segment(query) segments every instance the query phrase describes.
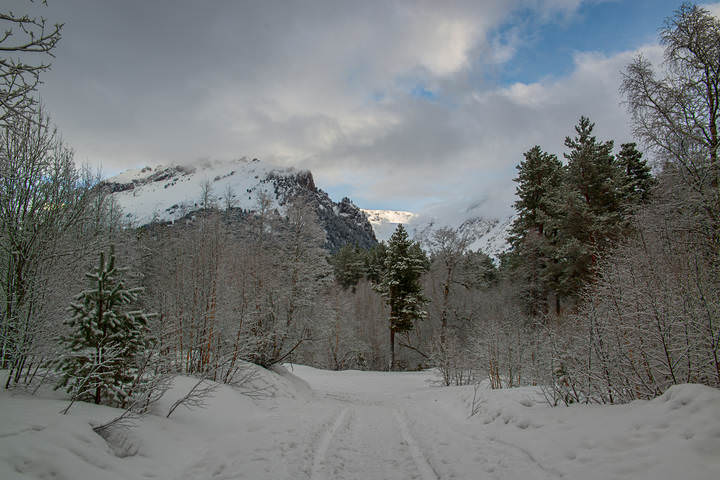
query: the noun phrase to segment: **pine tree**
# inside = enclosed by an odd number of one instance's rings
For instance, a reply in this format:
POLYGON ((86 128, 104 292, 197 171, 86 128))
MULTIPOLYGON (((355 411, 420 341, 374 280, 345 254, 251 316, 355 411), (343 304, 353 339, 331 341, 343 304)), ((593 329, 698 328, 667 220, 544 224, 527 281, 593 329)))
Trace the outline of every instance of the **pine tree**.
POLYGON ((524 154, 525 160, 517 166, 518 176, 514 179, 517 184, 516 194, 518 198, 514 205, 517 215, 511 229, 509 238, 512 248, 510 263, 516 275, 520 277, 524 286, 523 295, 529 313, 535 315, 546 311, 549 290, 557 280, 557 270, 552 262, 552 253, 557 232, 547 225, 553 225, 553 219, 558 216, 557 196, 563 185, 563 166, 555 155, 544 153, 539 146, 535 146, 524 154))
POLYGON ((518 199, 514 204, 517 214, 511 229, 511 242, 515 247, 532 230, 541 235, 545 233, 545 223, 553 211, 553 196, 562 184, 562 165, 556 155, 545 153, 539 146, 535 146, 524 154, 525 160, 517 166, 518 176, 513 180, 517 182, 516 193, 518 199))
POLYGON ((333 267, 336 280, 340 285, 344 289, 352 288, 354 292, 356 284, 366 275, 366 252, 355 246, 348 244, 340 248, 331 258, 330 262, 333 267))
POLYGON ((624 218, 623 208, 625 176, 612 154, 613 141, 599 142, 593 134, 594 124, 584 115, 575 128, 576 134, 574 138, 566 137, 565 144, 570 150, 564 155, 567 160, 565 188, 559 192, 557 203, 563 206, 564 214, 554 218, 559 232, 557 247, 554 251, 558 271, 552 273, 557 276, 557 294, 564 296, 574 296, 591 277, 599 254, 615 243, 621 232, 624 218))
POLYGON ((384 267, 380 275, 379 282, 374 285, 375 289, 383 296, 390 309, 389 327, 391 354, 391 369, 395 369, 395 334, 399 332, 408 332, 414 328, 414 322, 427 316, 426 312, 422 309, 428 300, 422 293, 422 288, 420 282, 421 275, 429 269, 429 260, 419 244, 410 240, 404 227, 400 223, 389 241, 385 254, 384 267))
POLYGON ((133 393, 131 388, 139 383, 135 362, 138 355, 150 345, 148 322, 149 315, 128 308, 138 300, 142 288, 127 288, 123 279, 123 270, 116 267, 114 249, 111 247, 107 262, 104 253, 100 253, 99 265, 95 271, 85 274, 92 287, 77 295, 70 308, 72 315, 65 323, 70 333, 61 340, 69 354, 59 363, 62 379, 56 388, 64 387, 77 399, 116 406, 124 406, 133 393))
POLYGON ((381 283, 381 278, 385 268, 385 261, 387 254, 387 246, 385 242, 381 242, 367 250, 365 257, 365 266, 366 278, 374 285, 381 283))
POLYGON ((621 145, 621 149, 616 158, 617 163, 624 173, 624 178, 623 193, 626 203, 632 205, 647 202, 652 188, 656 182, 646 161, 642 159, 643 154, 636 149, 636 143, 625 143, 621 145))

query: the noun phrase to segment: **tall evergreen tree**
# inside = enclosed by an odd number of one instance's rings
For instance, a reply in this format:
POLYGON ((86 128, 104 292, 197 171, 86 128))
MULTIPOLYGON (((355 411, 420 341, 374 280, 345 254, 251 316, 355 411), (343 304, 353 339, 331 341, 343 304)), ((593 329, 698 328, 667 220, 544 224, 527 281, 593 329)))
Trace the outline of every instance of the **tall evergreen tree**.
POLYGON ((509 240, 512 246, 511 264, 516 276, 520 277, 524 286, 523 295, 529 313, 535 315, 547 311, 547 301, 550 285, 557 275, 551 261, 556 232, 547 226, 553 226, 553 220, 558 214, 557 196, 563 185, 563 166, 555 155, 544 153, 539 146, 535 146, 524 154, 525 160, 517 166, 518 176, 514 179, 517 184, 516 194, 518 198, 514 205, 517 215, 511 228, 509 240))
POLYGON ((69 354, 61 360, 60 367, 62 378, 56 388, 65 387, 75 398, 116 406, 124 406, 132 393, 132 386, 138 384, 135 359, 150 343, 147 323, 149 316, 141 311, 129 309, 137 301, 142 288, 128 288, 123 278, 123 270, 116 267, 114 249, 111 249, 106 262, 104 253, 100 253, 99 265, 95 271, 86 274, 92 288, 79 293, 70 308, 72 315, 65 323, 70 332, 61 340, 69 354))
POLYGON ((389 241, 385 254, 384 267, 380 275, 379 282, 374 284, 375 289, 381 294, 390 308, 389 326, 391 354, 391 369, 395 369, 395 334, 399 332, 407 332, 413 329, 415 321, 426 317, 426 312, 422 309, 428 300, 422 293, 422 287, 420 283, 421 275, 429 269, 429 260, 419 244, 410 240, 404 227, 400 223, 389 241))
MULTIPOLYGON (((612 225, 619 213, 623 197, 622 185, 625 183, 623 173, 618 167, 612 154, 614 141, 599 142, 593 134, 594 124, 586 117, 582 116, 575 128, 576 134, 574 138, 566 137, 564 145, 570 149, 565 155, 567 162, 567 185, 572 192, 578 194, 587 207, 588 213, 592 218, 588 218, 588 223, 595 223, 591 226, 601 228, 607 224, 612 225)), ((592 241, 602 242, 597 235, 592 241)))
POLYGON ((613 244, 621 232, 623 216, 624 187, 627 183, 624 173, 619 167, 612 154, 613 141, 599 142, 593 134, 594 124, 586 117, 582 116, 575 128, 576 135, 572 138, 566 137, 565 144, 570 150, 564 155, 567 160, 565 188, 559 192, 558 202, 564 206, 564 214, 555 218, 559 234, 559 243, 555 253, 559 270, 558 274, 557 293, 564 296, 574 296, 591 276, 599 254, 613 244))
POLYGON ((517 166, 518 176, 513 180, 517 182, 516 193, 518 199, 514 204, 517 214, 511 229, 511 241, 514 245, 522 241, 529 231, 534 231, 541 235, 544 233, 546 223, 553 210, 553 197, 562 184, 562 165, 556 155, 545 153, 539 146, 535 146, 524 154, 525 160, 517 166))

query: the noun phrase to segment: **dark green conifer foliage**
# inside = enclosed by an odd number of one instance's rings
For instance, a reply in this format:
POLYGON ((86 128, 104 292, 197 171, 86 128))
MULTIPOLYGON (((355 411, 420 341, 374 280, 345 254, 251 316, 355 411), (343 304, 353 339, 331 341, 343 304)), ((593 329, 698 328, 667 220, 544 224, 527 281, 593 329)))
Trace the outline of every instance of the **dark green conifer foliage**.
POLYGON ((517 183, 516 192, 518 199, 514 204, 517 216, 513 223, 510 240, 513 245, 521 242, 528 232, 533 230, 541 235, 545 233, 545 226, 554 209, 553 197, 562 186, 563 179, 562 165, 555 155, 545 153, 539 146, 535 146, 524 154, 525 160, 517 166, 518 176, 513 180, 517 183))
POLYGON ((479 250, 474 252, 470 251, 464 254, 458 266, 459 267, 457 283, 468 289, 473 288, 488 288, 496 283, 498 279, 498 270, 491 257, 479 250))
POLYGON ((77 399, 115 406, 124 406, 132 393, 133 386, 138 387, 136 363, 137 356, 150 345, 148 323, 149 314, 129 309, 137 300, 142 288, 127 288, 123 279, 123 270, 116 267, 114 251, 112 247, 106 261, 104 253, 100 254, 99 264, 96 270, 86 274, 91 288, 81 292, 70 307, 72 315, 65 323, 70 332, 62 340, 68 355, 61 360, 60 367, 62 378, 56 388, 64 387, 77 399))
POLYGON ((358 247, 347 244, 340 248, 331 258, 330 262, 333 267, 335 277, 337 282, 345 289, 354 288, 358 283, 366 274, 366 252, 358 247))
POLYGON ((624 172, 619 168, 612 154, 614 141, 599 142, 592 134, 595 125, 586 117, 582 117, 575 128, 576 134, 575 138, 566 137, 565 144, 569 149, 565 156, 567 160, 567 185, 570 200, 581 200, 583 213, 587 217, 585 222, 590 228, 588 232, 588 240, 597 245, 602 245, 606 236, 602 232, 612 230, 621 215, 621 207, 623 200, 624 172))
POLYGON ((385 258, 387 254, 387 246, 383 241, 367 251, 365 257, 365 269, 367 278, 372 284, 376 285, 380 283, 382 275, 385 269, 385 258))
POLYGON ((557 222, 553 221, 559 215, 560 207, 557 203, 558 195, 563 186, 563 166, 555 155, 545 153, 539 146, 535 146, 524 154, 525 158, 517 167, 519 175, 514 179, 517 184, 516 194, 518 198, 514 205, 517 212, 517 216, 511 228, 509 240, 512 246, 512 252, 509 258, 509 264, 515 274, 523 280, 524 288, 522 294, 528 313, 534 315, 546 312, 549 289, 554 287, 558 280, 557 262, 553 260, 553 252, 557 238, 557 222))
POLYGON ((594 124, 584 115, 575 127, 576 137, 567 137, 564 144, 570 149, 565 155, 567 160, 565 188, 559 192, 558 203, 563 206, 564 215, 556 216, 559 240, 555 255, 559 265, 557 292, 563 296, 574 296, 591 277, 598 255, 614 244, 622 231, 624 215, 624 187, 627 183, 624 173, 612 155, 613 141, 599 142, 593 134, 594 124))
POLYGON ((390 308, 389 328, 390 332, 391 360, 391 369, 395 368, 394 338, 396 332, 406 332, 413 329, 415 321, 425 318, 427 314, 422 307, 429 301, 422 293, 422 287, 420 281, 422 274, 428 270, 430 265, 428 258, 418 243, 410 240, 404 227, 400 223, 389 241, 384 256, 384 267, 374 288, 381 294, 390 308))
POLYGON ((512 248, 505 262, 524 286, 523 296, 532 315, 548 311, 547 300, 553 296, 556 301, 556 311, 560 311, 561 298, 575 296, 592 277, 598 256, 612 247, 627 230, 629 217, 635 206, 647 200, 654 181, 650 170, 634 143, 623 144, 617 158, 612 155, 613 141, 600 142, 593 134, 594 124, 584 115, 575 127, 575 136, 565 138, 567 164, 563 166, 554 155, 547 154, 537 145, 525 153, 525 160, 518 166, 516 211, 517 216, 512 226, 509 238, 512 248))
POLYGON ((617 163, 624 173, 624 177, 623 194, 625 198, 625 202, 631 205, 635 205, 647 202, 649 198, 652 187, 657 183, 651 173, 651 169, 643 158, 643 154, 636 149, 636 142, 621 144, 621 149, 616 158, 617 163))

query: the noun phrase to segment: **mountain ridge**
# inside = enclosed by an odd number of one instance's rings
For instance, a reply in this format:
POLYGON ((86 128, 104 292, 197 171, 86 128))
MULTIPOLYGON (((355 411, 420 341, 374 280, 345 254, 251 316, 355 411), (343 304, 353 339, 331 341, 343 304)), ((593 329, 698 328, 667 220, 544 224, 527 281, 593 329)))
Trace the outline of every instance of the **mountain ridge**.
POLYGON ((514 215, 490 218, 473 214, 475 209, 471 206, 463 211, 457 216, 449 220, 430 214, 391 210, 362 210, 373 227, 376 237, 380 241, 387 241, 400 223, 404 225, 412 237, 420 241, 425 247, 433 231, 439 228, 446 227, 469 229, 475 239, 468 249, 475 250, 480 250, 497 260, 502 253, 508 250, 509 246, 507 239, 510 227, 514 219, 514 215))
POLYGON ((332 252, 349 243, 368 248, 377 243, 372 226, 358 207, 347 197, 335 203, 326 192, 316 186, 310 170, 277 167, 255 159, 242 158, 229 161, 205 161, 192 165, 164 165, 127 170, 105 180, 101 184, 114 198, 125 214, 125 220, 136 227, 158 222, 172 223, 205 206, 209 201, 223 209, 237 208, 247 211, 257 211, 261 197, 267 200, 270 210, 276 210, 282 215, 288 202, 301 197, 312 206, 326 234, 326 248, 332 252))

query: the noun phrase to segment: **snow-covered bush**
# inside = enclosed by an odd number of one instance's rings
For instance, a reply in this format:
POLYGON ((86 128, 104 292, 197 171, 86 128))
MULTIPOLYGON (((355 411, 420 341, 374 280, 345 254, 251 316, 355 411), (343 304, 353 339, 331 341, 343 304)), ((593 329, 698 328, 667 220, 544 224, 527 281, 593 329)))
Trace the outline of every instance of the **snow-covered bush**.
POLYGON ((555 349, 554 362, 562 371, 562 379, 556 378, 556 388, 574 388, 574 400, 608 403, 655 398, 673 385, 685 383, 701 383, 720 388, 720 273, 717 253, 712 250, 686 210, 674 204, 652 206, 635 219, 637 230, 633 237, 599 265, 599 277, 596 283, 586 291, 581 309, 558 324, 554 334, 559 343, 555 349))

